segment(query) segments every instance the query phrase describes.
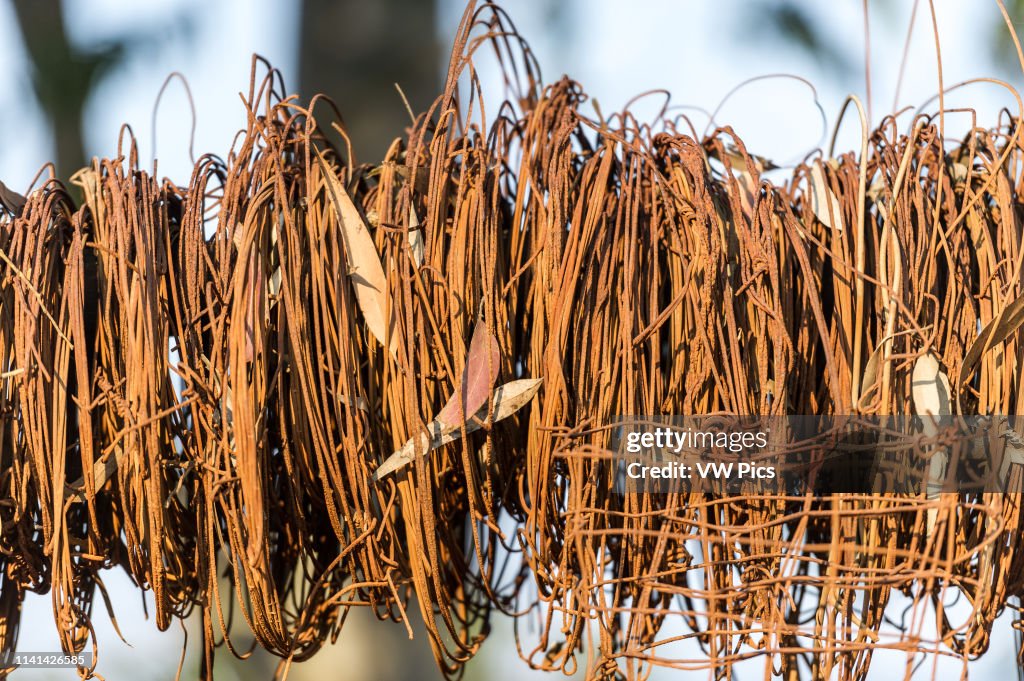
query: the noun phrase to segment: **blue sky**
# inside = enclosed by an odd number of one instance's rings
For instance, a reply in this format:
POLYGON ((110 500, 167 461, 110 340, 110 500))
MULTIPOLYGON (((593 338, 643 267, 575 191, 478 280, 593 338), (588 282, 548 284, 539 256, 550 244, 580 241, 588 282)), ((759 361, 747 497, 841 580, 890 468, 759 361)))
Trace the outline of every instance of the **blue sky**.
MULTIPOLYGON (((714 109, 729 90, 747 78, 772 73, 796 74, 814 81, 831 126, 846 93, 865 94, 861 72, 839 79, 795 48, 749 39, 749 27, 758 25, 748 0, 635 0, 627 5, 610 0, 563 0, 553 18, 550 1, 520 0, 507 5, 537 54, 547 81, 569 73, 610 112, 640 92, 663 87, 671 92, 673 104, 714 109)), ((168 72, 180 71, 187 77, 197 105, 196 150, 224 154, 245 118, 237 94, 247 86, 251 54, 258 51, 281 69, 291 90, 297 86, 296 35, 298 20, 295 3, 268 0, 204 2, 193 0, 67 0, 67 20, 72 40, 92 45, 134 26, 158 26, 183 12, 195 17, 196 32, 190 37, 174 36, 116 70, 99 88, 86 117, 88 153, 113 155, 120 125, 127 121, 136 133, 145 160, 153 155, 152 112, 157 93, 168 72)), ((792 161, 816 146, 821 138, 821 121, 808 90, 792 81, 772 80, 750 85, 724 105, 718 119, 735 126, 752 150, 780 161, 792 161)), ((0 127, 7 131, 0 155, 0 179, 22 190, 53 152, 34 99, 9 0, 0 3, 0 127)), ((993 73, 986 46, 992 21, 999 14, 995 2, 936 1, 946 84, 993 73)), ((874 10, 872 63, 875 118, 891 108, 911 1, 891 0, 874 10)), ((191 119, 181 86, 173 85, 161 103, 156 124, 161 173, 184 185, 189 177, 188 141, 191 119)), ((921 3, 900 105, 918 106, 938 91, 938 78, 927 3, 921 3)), ((838 49, 857 58, 864 52, 860 2, 846 1, 825 3, 806 2, 838 49)), ((1013 98, 991 86, 977 86, 951 99, 950 105, 969 104, 979 109, 981 120, 990 120, 1000 106, 1012 105, 1013 98)), ((437 27, 444 40, 449 40, 463 7, 461 0, 442 0, 437 27)), ((859 146, 859 127, 852 117, 844 127, 840 148, 859 146)), ((654 98, 637 106, 640 111, 660 105, 654 98)))

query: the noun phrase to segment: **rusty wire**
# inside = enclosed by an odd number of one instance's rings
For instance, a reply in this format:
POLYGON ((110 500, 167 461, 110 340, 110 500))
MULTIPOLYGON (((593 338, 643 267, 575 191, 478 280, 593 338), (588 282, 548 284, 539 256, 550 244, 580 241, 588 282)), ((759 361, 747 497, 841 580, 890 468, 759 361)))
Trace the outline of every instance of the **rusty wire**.
POLYGON ((931 352, 951 382, 959 413, 1021 413, 1021 216, 1024 161, 1019 112, 954 142, 944 139, 935 116, 889 117, 867 138, 867 153, 808 158, 781 185, 762 178, 762 165, 727 126, 698 141, 683 117, 642 124, 627 111, 602 121, 586 117, 582 87, 568 79, 544 86, 533 58, 500 9, 488 4, 465 15, 444 93, 374 165, 358 165, 311 115, 332 103, 281 98, 274 71, 249 87, 247 126, 227 159, 201 157, 186 188, 141 170, 134 141, 75 175, 81 206, 53 179, 0 214, 0 609, 0 647, 15 650, 21 601, 27 591, 50 592, 64 650, 97 646, 89 622, 104 570, 121 565, 152 596, 159 629, 199 611, 203 624, 202 678, 210 677, 218 647, 244 656, 251 644, 230 638, 232 613, 240 612, 255 642, 283 659, 279 674, 338 636, 350 607, 368 607, 382 620, 424 622, 441 671, 454 676, 483 642, 489 618, 503 612, 539 624, 539 633, 516 635, 520 655, 538 669, 587 670, 587 678, 644 678, 654 666, 711 669, 718 680, 747 658, 760 657, 779 677, 862 679, 877 648, 972 659, 986 650, 994 620, 1024 592, 1020 497, 1014 495, 638 496, 615 494, 607 425, 617 414, 902 414, 911 411, 913 362, 931 352), (458 387, 478 319, 497 341, 501 379, 544 378, 539 394, 516 415, 444 446, 377 482, 373 470, 425 426, 458 387), (327 167, 359 206, 386 275, 387 348, 371 333, 351 279, 359 275, 330 197, 327 167), (506 74, 511 101, 486 120, 472 57, 481 47, 494 47, 506 74), (910 600, 914 614, 881 636, 896 591, 910 600), (940 606, 952 591, 966 595, 971 613, 952 622, 940 606), (979 357, 969 357, 980 327, 1005 330, 979 357), (926 617, 934 618, 934 639, 920 634, 926 617), (683 639, 697 646, 675 656, 683 639))

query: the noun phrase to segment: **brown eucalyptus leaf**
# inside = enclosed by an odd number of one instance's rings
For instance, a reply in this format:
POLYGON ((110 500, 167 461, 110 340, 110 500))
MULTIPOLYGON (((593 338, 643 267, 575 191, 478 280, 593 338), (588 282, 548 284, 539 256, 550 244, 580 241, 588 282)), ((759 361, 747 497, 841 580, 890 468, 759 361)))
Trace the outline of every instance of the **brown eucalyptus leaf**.
POLYGON ((465 416, 474 414, 485 403, 498 377, 500 354, 497 342, 482 319, 476 323, 471 340, 465 367, 460 384, 437 415, 436 419, 450 426, 461 424, 465 416))
POLYGON ((0 205, 14 215, 19 216, 27 201, 26 197, 12 190, 0 180, 0 205))

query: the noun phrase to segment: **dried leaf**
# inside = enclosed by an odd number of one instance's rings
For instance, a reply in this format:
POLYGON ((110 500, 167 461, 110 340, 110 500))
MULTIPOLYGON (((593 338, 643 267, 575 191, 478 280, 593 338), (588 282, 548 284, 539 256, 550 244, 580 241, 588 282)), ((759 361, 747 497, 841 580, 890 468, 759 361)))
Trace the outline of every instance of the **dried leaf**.
POLYGON ((264 296, 264 289, 263 268, 261 260, 258 255, 254 254, 250 258, 250 268, 248 274, 247 291, 245 295, 246 305, 244 324, 245 348, 245 358, 247 362, 251 362, 255 354, 255 339, 258 317, 262 311, 262 303, 264 296))
POLYGON ((113 478, 123 458, 123 454, 122 450, 119 446, 115 446, 112 455, 108 456, 105 461, 97 461, 94 465, 94 482, 96 490, 100 490, 106 483, 109 479, 113 478))
POLYGON ((872 390, 872 386, 876 383, 881 363, 882 352, 884 347, 884 343, 880 343, 869 356, 862 376, 860 401, 859 408, 866 408, 868 399, 878 389, 872 390))
MULTIPOLYGON (((915 412, 922 416, 941 416, 951 414, 950 405, 950 388, 948 379, 942 371, 938 360, 933 353, 929 352, 920 356, 915 363, 912 376, 912 396, 915 412)), ((938 498, 944 483, 948 461, 948 454, 942 450, 931 451, 926 495, 928 499, 938 498)), ((933 533, 937 518, 937 509, 931 508, 926 511, 926 525, 928 534, 933 533)), ((924 423, 925 435, 934 435, 937 431, 936 422, 925 419, 924 423)))
POLYGON ((1024 466, 1024 439, 1015 431, 1009 426, 1008 421, 1004 416, 999 419, 1004 430, 1003 435, 1005 442, 1002 459, 999 472, 999 480, 1004 489, 1009 480, 1012 465, 1013 466, 1024 466))
POLYGON ((498 377, 500 354, 496 340, 482 319, 476 323, 471 340, 465 368, 459 386, 435 418, 448 425, 456 425, 463 422, 465 415, 473 414, 485 403, 492 388, 498 377))
MULTIPOLYGON (((436 419, 426 426, 427 433, 412 438, 404 444, 402 448, 393 453, 374 473, 373 480, 379 480, 391 473, 400 469, 415 459, 418 452, 421 457, 430 451, 461 438, 463 432, 474 432, 485 425, 488 407, 485 405, 470 419, 465 423, 465 430, 460 426, 448 426, 436 419)), ((510 416, 530 402, 539 389, 543 379, 537 378, 512 381, 497 388, 494 392, 493 400, 494 406, 493 422, 498 422, 510 416)))
POLYGON ((410 217, 409 222, 408 245, 412 254, 413 260, 417 267, 421 267, 424 257, 424 242, 422 233, 420 229, 420 223, 418 219, 414 208, 411 205, 409 211, 410 217))
POLYGON ((960 184, 966 181, 968 170, 967 166, 961 163, 952 163, 950 169, 950 174, 955 184, 960 184))
MULTIPOLYGON (((279 264, 273 269, 268 282, 268 291, 271 297, 276 298, 280 292, 282 277, 282 272, 279 264)), ((277 224, 272 224, 270 235, 271 255, 276 258, 276 252, 278 240, 278 233, 277 224)))
POLYGON ((353 399, 343 394, 339 394, 338 397, 339 402, 343 403, 365 412, 369 412, 369 407, 368 403, 364 397, 360 395, 355 396, 353 399))
MULTIPOLYGON (((413 183, 415 189, 417 193, 424 194, 428 193, 430 185, 430 172, 429 168, 423 167, 416 167, 415 176, 413 183)), ((410 176, 409 169, 404 165, 395 165, 395 173, 404 180, 408 180, 410 176)))
POLYGON ((951 414, 950 403, 950 386, 947 376, 942 372, 938 359, 931 351, 920 356, 915 363, 912 376, 912 396, 915 412, 919 415, 926 415, 939 416, 951 414))
POLYGON ((866 196, 871 200, 883 221, 888 220, 889 209, 888 205, 888 201, 885 196, 886 190, 886 185, 882 177, 877 177, 866 192, 866 196))
POLYGON ((19 216, 27 201, 26 197, 12 190, 0 180, 0 205, 15 216, 19 216))
POLYGON ((281 268, 277 267, 271 275, 268 286, 269 294, 274 297, 278 296, 280 291, 282 278, 281 268))
POLYGON ((812 191, 811 198, 812 210, 820 221, 827 226, 841 231, 843 229, 841 204, 835 194, 831 189, 820 163, 816 163, 811 167, 810 176, 812 191))
POLYGON ((386 316, 387 312, 386 278, 382 264, 371 235, 361 215, 345 189, 321 153, 317 150, 317 158, 327 186, 328 196, 336 211, 340 229, 343 237, 348 270, 356 295, 356 299, 370 332, 383 346, 388 347, 393 357, 397 354, 398 341, 393 314, 389 320, 386 316), (390 335, 390 347, 386 340, 390 335))
POLYGON ((778 165, 768 158, 752 153, 748 150, 742 150, 735 144, 729 143, 724 146, 723 153, 716 148, 710 154, 724 163, 727 159, 729 164, 735 171, 746 172, 748 159, 752 162, 759 174, 766 172, 764 171, 779 169, 778 165), (725 158, 720 158, 720 153, 725 158))
POLYGON ((1002 343, 1018 330, 1024 322, 1024 296, 1020 296, 1008 305, 992 320, 984 327, 979 335, 970 346, 961 365, 957 383, 962 386, 968 380, 984 354, 990 349, 1002 343))
MULTIPOLYGON (((94 489, 97 491, 101 490, 109 479, 113 478, 123 458, 123 451, 120 446, 115 445, 113 451, 103 459, 95 461, 93 468, 94 489)), ((85 491, 84 477, 80 477, 73 482, 68 486, 77 492, 84 499, 85 491)))

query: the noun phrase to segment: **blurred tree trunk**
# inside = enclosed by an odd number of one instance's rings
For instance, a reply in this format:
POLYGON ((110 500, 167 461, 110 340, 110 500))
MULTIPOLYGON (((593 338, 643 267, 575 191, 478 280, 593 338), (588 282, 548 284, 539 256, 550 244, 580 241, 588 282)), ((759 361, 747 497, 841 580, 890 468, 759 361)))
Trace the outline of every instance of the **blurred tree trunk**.
POLYGON ((411 121, 394 84, 399 83, 416 114, 426 109, 441 91, 440 52, 435 28, 437 0, 302 0, 300 45, 300 89, 306 99, 317 93, 329 95, 338 105, 351 136, 357 159, 372 162, 380 159, 393 139, 402 134, 411 121))
POLYGON ((31 74, 35 93, 52 129, 58 177, 65 180, 86 163, 82 127, 82 114, 98 68, 104 57, 100 55, 87 55, 76 51, 69 41, 65 32, 61 0, 14 0, 13 5, 31 67, 31 74))
MULTIPOLYGON (((394 84, 400 85, 416 115, 425 110, 441 92, 441 58, 436 29, 436 0, 302 0, 299 44, 300 90, 305 101, 317 93, 327 94, 338 105, 351 139, 357 161, 378 162, 394 138, 402 135, 410 123, 409 115, 394 84)), ((349 619, 343 640, 373 641, 374 652, 364 649, 345 654, 321 654, 310 662, 295 668, 291 677, 323 679, 326 669, 353 669, 368 663, 377 669, 379 678, 407 681, 441 678, 421 626, 413 643, 408 640, 404 627, 363 615, 349 619)), ((322 125, 329 125, 328 107, 318 108, 317 113, 322 125)), ((408 612, 416 618, 413 607, 408 612)))

